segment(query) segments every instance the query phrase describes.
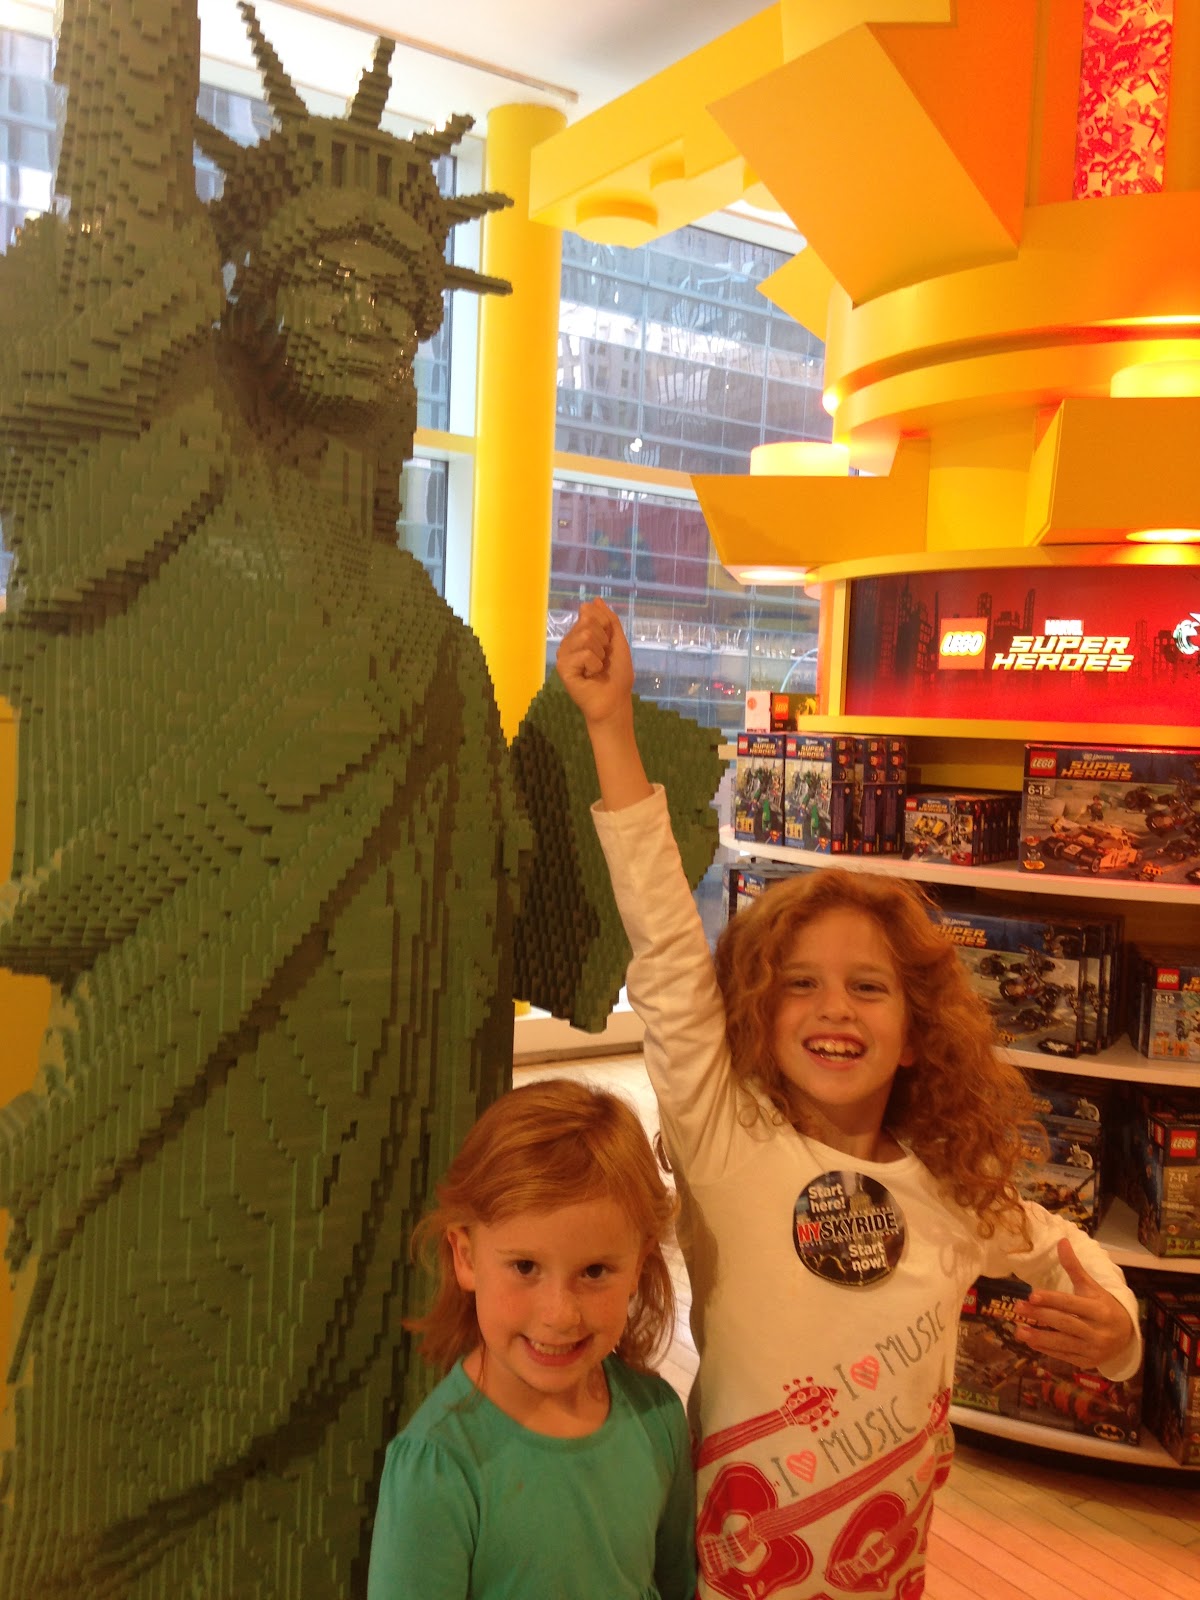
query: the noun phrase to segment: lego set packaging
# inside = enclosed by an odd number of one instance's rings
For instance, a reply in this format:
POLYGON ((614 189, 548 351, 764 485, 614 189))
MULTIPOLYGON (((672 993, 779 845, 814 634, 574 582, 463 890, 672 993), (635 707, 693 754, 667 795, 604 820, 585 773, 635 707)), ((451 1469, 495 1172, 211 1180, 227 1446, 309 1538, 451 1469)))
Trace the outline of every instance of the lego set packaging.
POLYGON ((907 742, 904 738, 880 735, 863 735, 855 739, 853 793, 852 848, 856 853, 886 855, 902 853, 904 841, 904 809, 909 779, 907 742))
POLYGON ((1134 945, 1128 953, 1128 1034, 1138 1051, 1149 1059, 1200 1062, 1200 946, 1184 949, 1155 949, 1134 945))
POLYGON ((734 835, 739 840, 775 845, 783 843, 784 755, 785 735, 780 733, 741 732, 737 740, 737 770, 734 803, 734 835))
POLYGON ((1015 1340, 1012 1329, 1021 1318, 1031 1287, 1018 1278, 979 1278, 968 1293, 959 1326, 953 1400, 961 1406, 1131 1445, 1139 1442, 1142 1413, 1142 1373, 1119 1383, 1055 1358, 1033 1353, 1015 1340))
POLYGON ((1139 1243, 1158 1257, 1200 1258, 1200 1092, 1188 1090, 1157 1091, 1125 1086, 1119 1108, 1113 1118, 1109 1153, 1112 1188, 1135 1210, 1139 1243))
POLYGON ((727 870, 725 920, 750 907, 773 884, 794 876, 794 869, 780 863, 762 862, 751 868, 731 865, 727 870))
POLYGON ((1020 829, 1020 864, 1026 870, 1200 884, 1200 751, 1192 749, 1123 748, 1103 746, 1030 744, 1026 746, 1020 829))
POLYGON ((1200 1465, 1200 1286, 1193 1280, 1173 1279, 1149 1285, 1146 1294, 1144 1417, 1147 1428, 1155 1434, 1171 1457, 1183 1466, 1200 1465))
POLYGON ((808 696, 756 694, 747 698, 747 715, 763 726, 748 727, 739 734, 733 832, 738 840, 829 854, 900 854, 904 844, 904 798, 909 774, 906 739, 881 735, 853 736, 803 731, 808 696), (780 702, 772 716, 767 701, 780 702))
POLYGON ((1015 859, 1021 796, 1015 793, 927 789, 909 793, 905 799, 904 858, 919 858, 931 863, 974 866, 1015 859))
POLYGON ((975 991, 987 1005, 1001 1043, 1054 1056, 1075 1056, 1097 1049, 1101 1038, 1098 1005, 1100 932, 1090 935, 1087 922, 1059 917, 1042 918, 1012 914, 975 899, 968 903, 952 898, 941 906, 938 920, 947 938, 952 942, 975 991))
POLYGON ((823 853, 848 853, 852 845, 853 779, 856 741, 851 736, 789 734, 780 736, 785 740, 785 765, 784 843, 791 847, 823 853))

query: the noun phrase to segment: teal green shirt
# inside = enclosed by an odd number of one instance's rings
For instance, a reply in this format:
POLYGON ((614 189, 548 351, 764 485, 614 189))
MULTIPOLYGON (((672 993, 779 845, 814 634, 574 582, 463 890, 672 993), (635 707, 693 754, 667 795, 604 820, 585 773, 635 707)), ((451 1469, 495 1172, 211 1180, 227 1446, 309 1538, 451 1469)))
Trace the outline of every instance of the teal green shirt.
POLYGON ((626 1600, 693 1600, 695 1592, 693 1483, 687 1423, 678 1397, 661 1377, 637 1374, 611 1356, 604 1364, 611 1399, 609 1416, 597 1431, 583 1438, 562 1439, 530 1432, 478 1393, 459 1364, 448 1374, 387 1449, 370 1557, 367 1600, 626 1600))

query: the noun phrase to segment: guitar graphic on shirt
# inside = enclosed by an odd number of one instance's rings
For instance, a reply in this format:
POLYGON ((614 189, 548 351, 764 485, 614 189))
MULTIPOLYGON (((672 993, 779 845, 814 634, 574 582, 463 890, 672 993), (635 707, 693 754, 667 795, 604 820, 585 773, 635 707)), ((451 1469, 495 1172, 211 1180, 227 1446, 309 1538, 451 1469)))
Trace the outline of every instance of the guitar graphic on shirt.
POLYGON ((836 1414, 833 1405, 837 1390, 796 1379, 786 1388, 783 1402, 778 1408, 725 1429, 716 1431, 704 1440, 693 1465, 698 1470, 725 1455, 789 1426, 805 1425, 815 1430, 836 1414))
MULTIPOLYGON (((701 1567, 709 1586, 731 1600, 762 1600, 780 1588, 802 1582, 813 1568, 812 1552, 796 1531, 860 1497, 918 1454, 930 1437, 945 1429, 950 1397, 945 1391, 935 1399, 928 1424, 903 1445, 845 1479, 812 1496, 781 1507, 771 1481, 750 1463, 734 1463, 718 1472, 697 1519, 696 1544, 701 1567), (745 1508, 729 1514, 722 1508, 732 1504, 745 1508)), ((891 1556, 887 1566, 894 1568, 911 1550, 896 1548, 906 1542, 916 1543, 916 1518, 906 1513, 900 1496, 887 1491, 859 1508, 835 1543, 829 1564, 855 1588, 882 1587, 878 1544, 891 1556), (876 1552, 874 1560, 862 1550, 873 1533, 880 1537, 867 1550, 876 1552)))

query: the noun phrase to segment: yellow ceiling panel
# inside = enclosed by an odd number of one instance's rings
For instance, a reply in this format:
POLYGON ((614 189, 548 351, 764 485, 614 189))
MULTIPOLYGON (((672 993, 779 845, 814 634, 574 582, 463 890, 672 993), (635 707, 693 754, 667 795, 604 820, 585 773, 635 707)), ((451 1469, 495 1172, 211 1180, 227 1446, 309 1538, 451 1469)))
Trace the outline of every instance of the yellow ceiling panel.
POLYGON ((602 228, 607 207, 619 221, 623 211, 636 207, 655 219, 647 238, 702 215, 741 196, 746 184, 745 164, 735 146, 708 115, 709 103, 756 79, 782 60, 780 13, 775 4, 621 97, 552 136, 534 150, 531 167, 530 212, 535 220, 592 236, 591 222, 602 228))
POLYGON ((1147 529, 1200 529, 1200 397, 1106 399, 1074 396, 1063 401, 1034 452, 1028 491, 1026 532, 1029 543, 1095 543, 1147 529))
POLYGON ((929 452, 928 441, 902 440, 889 477, 838 477, 698 475, 691 479, 721 562, 736 577, 752 568, 810 568, 856 556, 897 555, 925 550, 929 452))
POLYGON ((872 30, 862 26, 800 57, 713 105, 714 116, 855 303, 927 278, 1016 254, 1015 241, 872 30))

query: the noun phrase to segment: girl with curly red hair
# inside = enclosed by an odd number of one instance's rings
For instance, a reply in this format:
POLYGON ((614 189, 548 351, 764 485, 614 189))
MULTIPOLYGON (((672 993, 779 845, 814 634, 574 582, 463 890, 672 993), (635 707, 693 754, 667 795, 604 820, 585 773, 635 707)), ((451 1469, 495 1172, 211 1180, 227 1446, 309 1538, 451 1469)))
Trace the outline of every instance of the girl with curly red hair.
POLYGON ((681 1200, 680 1241, 691 1277, 699 1371, 689 1404, 699 1441, 697 1543, 701 1596, 912 1599, 921 1593, 932 1493, 948 1474, 953 1445, 948 1416, 960 1309, 978 1275, 1015 1275, 1013 1339, 1028 1352, 1057 1356, 1117 1380, 1132 1375, 1141 1359, 1135 1300, 1102 1249, 1070 1223, 1020 1199, 1014 1178, 1029 1099, 1020 1074, 999 1055, 989 1021, 918 892, 897 881, 831 867, 774 887, 726 928, 713 959, 679 863, 662 791, 647 782, 632 725, 632 656, 614 611, 592 600, 558 649, 558 673, 586 720, 602 795, 593 815, 633 953, 627 992, 646 1025, 645 1055, 681 1200))

